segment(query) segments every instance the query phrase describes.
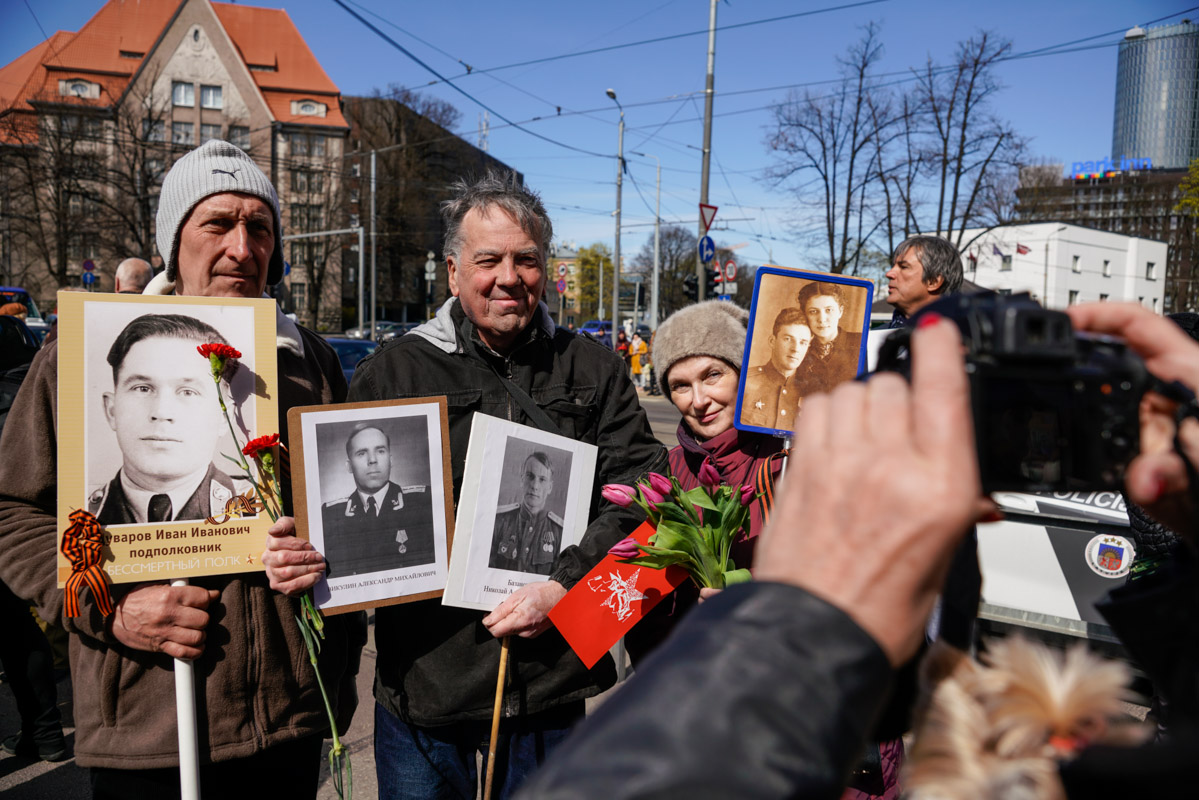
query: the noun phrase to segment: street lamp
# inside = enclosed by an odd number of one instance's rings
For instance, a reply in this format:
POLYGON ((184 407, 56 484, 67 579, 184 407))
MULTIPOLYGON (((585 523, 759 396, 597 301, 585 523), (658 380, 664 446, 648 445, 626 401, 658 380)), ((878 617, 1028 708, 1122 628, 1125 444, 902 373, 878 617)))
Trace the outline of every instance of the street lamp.
POLYGON ((619 294, 621 262, 620 246, 621 242, 621 212, 623 161, 623 137, 625 124, 623 107, 618 100, 614 89, 608 88, 605 94, 614 101, 620 110, 620 118, 618 132, 618 152, 617 157, 618 163, 615 220, 615 241, 613 265, 612 318, 611 336, 613 349, 616 350, 619 294))
POLYGON ((658 157, 648 154, 630 151, 635 155, 652 158, 657 162, 657 189, 654 242, 654 256, 651 293, 652 301, 650 320, 651 329, 656 330, 658 326, 659 290, 659 281, 660 269, 659 264, 660 242, 660 205, 661 183, 661 166, 658 157))

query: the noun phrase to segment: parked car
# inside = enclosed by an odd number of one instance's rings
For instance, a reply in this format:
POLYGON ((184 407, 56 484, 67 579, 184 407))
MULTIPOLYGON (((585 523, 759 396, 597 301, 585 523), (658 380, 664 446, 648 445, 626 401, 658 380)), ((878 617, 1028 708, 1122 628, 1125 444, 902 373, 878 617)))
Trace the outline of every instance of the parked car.
POLYGON ((0 286, 0 306, 10 303, 19 303, 25 306, 27 315, 24 321, 29 330, 33 333, 39 343, 44 340, 49 331, 54 318, 48 319, 42 315, 35 302, 24 288, 0 286))
POLYGON ((338 337, 326 337, 326 341, 331 345, 337 354, 347 382, 349 382, 358 363, 377 348, 380 344, 369 340, 338 337))
POLYGON ((611 328, 611 323, 607 320, 591 320, 584 323, 579 332, 596 340, 607 347, 611 347, 612 342, 610 334, 611 328))
POLYGON ((378 338, 380 343, 385 343, 404 335, 422 323, 417 322, 407 322, 403 323, 397 323, 387 331, 381 334, 378 338))
MULTIPOLYGON (((381 341, 384 335, 397 327, 406 324, 384 320, 377 320, 375 326, 375 341, 381 341)), ((345 330, 345 337, 353 339, 366 339, 369 331, 369 324, 345 330)))
POLYGON ((2 428, 19 388, 40 345, 39 340, 17 316, 0 315, 0 430, 2 428))

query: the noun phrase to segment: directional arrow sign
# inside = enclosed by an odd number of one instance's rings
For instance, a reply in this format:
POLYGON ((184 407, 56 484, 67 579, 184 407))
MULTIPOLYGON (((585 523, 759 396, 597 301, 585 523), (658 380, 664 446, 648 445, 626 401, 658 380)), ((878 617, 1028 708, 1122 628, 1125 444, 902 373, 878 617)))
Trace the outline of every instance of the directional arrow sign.
POLYGON ((705 236, 700 240, 698 248, 700 257, 702 263, 706 264, 711 262, 715 255, 715 248, 713 240, 709 236, 705 236))
POLYGON ((718 207, 704 204, 699 205, 701 221, 705 235, 708 232, 716 214, 718 207))

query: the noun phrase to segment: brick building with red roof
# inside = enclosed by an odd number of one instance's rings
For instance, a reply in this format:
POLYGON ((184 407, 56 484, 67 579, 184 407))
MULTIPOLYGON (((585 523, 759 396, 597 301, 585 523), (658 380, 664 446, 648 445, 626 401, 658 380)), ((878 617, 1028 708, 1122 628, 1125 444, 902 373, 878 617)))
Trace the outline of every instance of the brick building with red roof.
MULTIPOLYGON (((174 159, 210 138, 224 138, 246 149, 276 184, 284 212, 284 231, 294 233, 339 227, 346 208, 342 185, 344 143, 349 132, 337 86, 328 77, 285 11, 201 0, 110 0, 76 33, 60 31, 0 69, 0 282, 18 283, 51 307, 56 290, 81 284, 84 262, 92 261, 98 280, 92 288, 111 291, 114 268, 124 257, 139 256, 161 264, 152 236, 158 186, 174 159)), ((306 323, 329 328, 340 326, 342 287, 340 241, 321 241, 319 257, 311 246, 305 252, 319 268, 299 263, 286 280, 291 302, 306 323)))

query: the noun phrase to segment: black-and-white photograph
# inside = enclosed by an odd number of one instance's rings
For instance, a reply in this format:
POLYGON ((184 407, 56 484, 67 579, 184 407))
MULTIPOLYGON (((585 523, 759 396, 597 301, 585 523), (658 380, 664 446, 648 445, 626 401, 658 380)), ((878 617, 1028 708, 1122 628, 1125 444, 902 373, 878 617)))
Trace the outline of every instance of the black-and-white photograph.
POLYGON ((292 473, 298 534, 309 539, 328 561, 327 573, 314 589, 315 604, 328 614, 437 597, 445 586, 453 534, 452 491, 444 397, 293 408, 288 415, 292 455, 292 473))
POLYGON ((342 577, 432 563, 435 559, 432 499, 427 428, 424 416, 324 423, 316 426, 316 456, 320 469, 321 516, 329 577, 342 577))
POLYGON ((587 528, 590 494, 595 478, 596 446, 499 418, 476 413, 473 419, 455 521, 455 542, 442 604, 484 611, 494 609, 504 598, 526 584, 549 579, 563 550, 579 542, 587 528))
POLYGON ((763 267, 757 273, 740 390, 737 427, 789 434, 802 410, 804 396, 828 391, 839 384, 854 379, 865 366, 865 344, 872 284, 865 280, 763 267))
POLYGON ((85 306, 86 384, 85 388, 87 509, 106 527, 161 522, 196 521, 221 514, 231 497, 247 490, 249 483, 235 477, 239 471, 222 453, 236 456, 240 448, 232 439, 219 402, 209 360, 196 350, 200 345, 214 343, 230 345, 241 353, 236 370, 221 382, 220 389, 234 425, 243 441, 255 437, 254 315, 252 309, 197 306, 91 303, 85 306))
POLYGON ((500 502, 497 506, 488 567, 549 576, 556 558, 561 549, 565 507, 570 479, 572 452, 508 436, 500 484, 500 502))

